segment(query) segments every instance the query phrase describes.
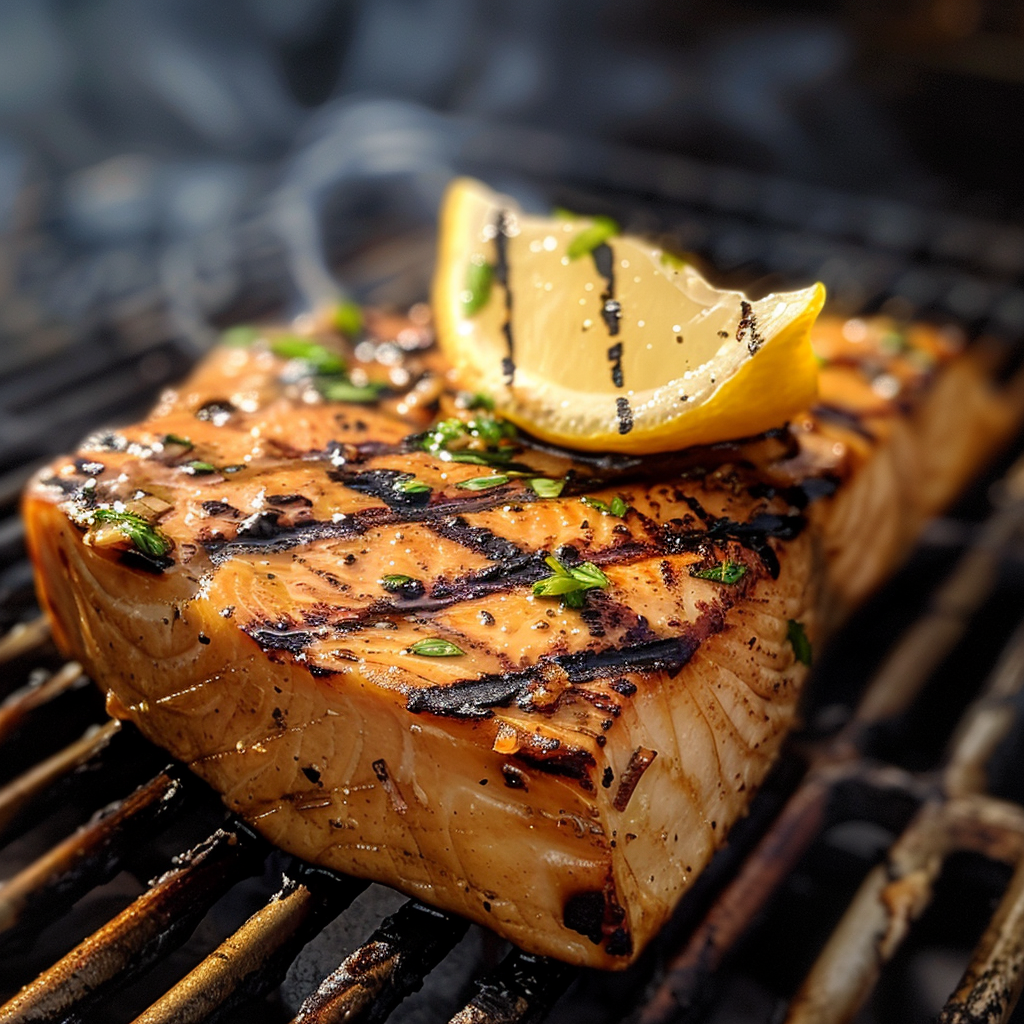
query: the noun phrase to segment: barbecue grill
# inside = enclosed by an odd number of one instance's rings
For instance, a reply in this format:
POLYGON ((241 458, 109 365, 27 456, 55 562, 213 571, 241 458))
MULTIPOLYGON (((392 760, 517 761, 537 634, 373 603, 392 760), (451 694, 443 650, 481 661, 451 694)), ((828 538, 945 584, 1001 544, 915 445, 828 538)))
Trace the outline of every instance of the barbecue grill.
POLYGON ((838 311, 940 318, 990 345, 1005 374, 1013 373, 1024 342, 1024 231, 689 161, 445 118, 398 104, 352 104, 339 109, 289 167, 274 195, 217 235, 154 252, 150 286, 123 295, 101 283, 75 298, 83 330, 58 329, 59 304, 40 281, 32 297, 53 321, 45 359, 17 347, 0 390, 0 628, 0 878, 0 1024, 25 1021, 355 1021, 456 1020, 464 1024, 529 1022, 820 1021, 1008 1020, 1024 980, 1024 623, 1024 458, 1017 447, 945 518, 932 525, 905 567, 847 626, 816 665, 799 731, 743 821, 638 964, 618 975, 583 971, 509 948, 455 916, 287 857, 230 817, 203 784, 104 713, 100 698, 75 664, 62 664, 35 609, 16 510, 16 493, 35 465, 109 419, 140 413, 224 325, 246 316, 289 315, 347 292, 367 302, 412 302, 425 295, 434 206, 447 177, 472 172, 525 199, 611 213, 630 225, 666 232, 725 278, 758 288, 823 279, 838 311))

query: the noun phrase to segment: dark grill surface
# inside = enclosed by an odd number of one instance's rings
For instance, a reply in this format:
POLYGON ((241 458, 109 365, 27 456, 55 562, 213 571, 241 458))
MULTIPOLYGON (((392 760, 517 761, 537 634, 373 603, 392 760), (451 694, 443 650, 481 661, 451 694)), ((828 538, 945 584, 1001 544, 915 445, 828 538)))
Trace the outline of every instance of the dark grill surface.
POLYGON ((0 1021, 347 1021, 574 1022, 765 1021, 997 1021, 1009 1018, 1024 977, 1024 625, 1024 468, 1019 445, 948 517, 932 525, 906 567, 853 620, 816 665, 800 732, 724 848, 639 964, 618 976, 581 971, 512 950, 453 916, 285 857, 229 817, 202 784, 103 714, 102 701, 75 665, 62 664, 35 607, 14 503, 32 466, 110 419, 136 416, 227 322, 261 314, 287 315, 348 290, 364 302, 411 301, 424 295, 430 256, 430 217, 444 180, 457 170, 476 173, 525 198, 614 214, 631 226, 667 231, 726 278, 759 289, 823 278, 838 310, 939 317, 998 340, 1006 373, 1013 372, 1024 341, 1024 232, 668 158, 447 121, 401 105, 343 108, 293 161, 275 193, 217 236, 151 253, 157 285, 118 295, 99 266, 76 293, 77 331, 41 278, 31 285, 40 324, 50 323, 47 350, 8 346, 0 397, 0 666, 0 981, 0 1021))

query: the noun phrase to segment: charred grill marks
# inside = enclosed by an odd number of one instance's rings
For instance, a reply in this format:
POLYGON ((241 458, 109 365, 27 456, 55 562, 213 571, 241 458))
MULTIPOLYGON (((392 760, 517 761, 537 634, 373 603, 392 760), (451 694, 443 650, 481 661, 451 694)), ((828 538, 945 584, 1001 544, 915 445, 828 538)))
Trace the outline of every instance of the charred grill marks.
POLYGON ((507 707, 514 703, 525 710, 536 710, 530 696, 530 686, 541 678, 541 672, 553 666, 559 670, 569 684, 589 683, 599 679, 616 678, 626 673, 664 672, 673 677, 687 664, 700 645, 701 639, 696 629, 692 634, 594 651, 583 651, 544 659, 536 665, 522 671, 488 675, 447 685, 430 686, 412 691, 407 699, 406 708, 413 713, 427 713, 443 717, 468 718, 487 718, 492 716, 494 707, 507 707))

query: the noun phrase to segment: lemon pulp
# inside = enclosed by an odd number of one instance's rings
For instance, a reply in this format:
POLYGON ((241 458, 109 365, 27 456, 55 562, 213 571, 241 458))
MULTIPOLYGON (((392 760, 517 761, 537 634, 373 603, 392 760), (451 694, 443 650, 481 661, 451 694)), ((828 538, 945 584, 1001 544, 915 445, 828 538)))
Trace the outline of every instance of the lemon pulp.
POLYGON ((643 238, 617 234, 614 225, 602 218, 533 216, 524 214, 512 200, 471 179, 460 178, 450 184, 441 212, 438 260, 432 296, 440 344, 462 386, 489 394, 499 412, 535 436, 569 447, 591 450, 650 453, 752 435, 780 425, 812 404, 817 392, 817 366, 808 332, 824 303, 823 285, 749 301, 741 292, 714 289, 693 267, 643 238))

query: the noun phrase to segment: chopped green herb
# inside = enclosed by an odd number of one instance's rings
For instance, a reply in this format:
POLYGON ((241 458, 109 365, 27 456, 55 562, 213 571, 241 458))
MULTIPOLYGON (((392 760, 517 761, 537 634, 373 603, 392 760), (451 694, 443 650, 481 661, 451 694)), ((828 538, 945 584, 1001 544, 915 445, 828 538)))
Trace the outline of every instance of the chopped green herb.
POLYGON ((556 557, 548 556, 544 561, 553 571, 552 575, 534 583, 533 594, 538 597, 560 597, 569 608, 583 608, 586 592, 593 589, 609 587, 610 582, 603 572, 591 561, 572 568, 566 568, 556 557))
POLYGON ((812 661, 812 647, 802 623, 795 620, 788 620, 787 638, 794 652, 796 659, 804 665, 810 666, 812 661))
POLYGON ((260 337, 260 332, 257 328, 247 325, 236 325, 226 330, 221 334, 220 341, 223 345, 234 347, 247 347, 260 337))
POLYGON ((579 498, 580 502, 606 515, 611 515, 616 517, 623 518, 628 511, 630 506, 619 496, 614 497, 611 502, 607 502, 587 496, 579 498))
POLYGON ((319 343, 306 338, 290 335, 274 338, 270 346, 272 352, 280 358, 300 360, 308 364, 315 373, 328 375, 345 373, 346 365, 341 356, 319 343))
POLYGON ((493 267, 480 256, 474 254, 467 266, 465 289, 462 296, 462 311, 467 316, 472 316, 484 306, 489 298, 494 276, 493 267))
POLYGON ((361 307, 355 302, 348 300, 339 303, 335 308, 331 318, 333 326, 342 334, 350 340, 355 338, 362 333, 364 325, 364 319, 361 307))
POLYGON ((398 591, 407 584, 415 582, 414 578, 410 576, 402 574, 387 574, 380 578, 381 587, 390 592, 398 591))
POLYGON ((192 460, 183 468, 187 471, 194 475, 206 475, 218 472, 213 464, 200 460, 192 460))
POLYGON ((408 648, 408 653, 431 657, 450 657, 464 655, 464 651, 452 642, 441 638, 428 638, 416 642, 408 648))
POLYGON ((879 342, 879 346, 882 352, 891 355, 897 355, 905 352, 911 347, 906 334, 900 331, 890 331, 883 335, 879 342))
POLYGON ((383 392, 387 390, 387 386, 378 382, 370 382, 364 385, 357 385, 343 377, 326 377, 317 382, 317 388, 322 396, 329 401, 357 403, 371 403, 377 401, 383 392))
POLYGON ((456 418, 450 418, 438 422, 420 438, 420 447, 444 460, 488 466, 502 465, 512 460, 514 449, 509 443, 516 435, 515 427, 509 422, 487 414, 481 414, 467 421, 456 418))
POLYGON ((620 233, 620 226, 612 218, 604 216, 592 217, 592 223, 576 235, 570 242, 566 253, 571 261, 589 254, 599 246, 620 233))
POLYGON ((483 393, 459 392, 456 398, 456 404, 459 408, 469 410, 476 410, 481 409, 492 413, 495 407, 493 398, 488 395, 483 393))
POLYGON ((428 493, 432 490, 429 485, 413 477, 405 477, 396 480, 393 486, 395 490, 405 494, 419 494, 428 493))
POLYGON ((676 270, 681 270, 688 265, 688 261, 682 256, 676 253, 669 251, 663 251, 660 258, 660 263, 664 266, 676 270))
POLYGON ((728 560, 718 562, 711 566, 699 568, 697 564, 691 566, 690 573, 692 577, 719 582, 726 584, 735 584, 745 576, 748 570, 746 565, 728 560))
POLYGON ((163 439, 163 444, 181 446, 187 449, 194 447, 193 443, 189 438, 174 434, 166 434, 163 439))
POLYGON ((94 521, 114 525, 142 552, 153 557, 165 556, 171 547, 171 542, 154 526, 141 516, 127 511, 120 512, 110 508, 99 508, 92 513, 94 521))
POLYGON ((554 480, 547 478, 538 477, 529 479, 528 484, 537 495, 542 498, 555 498, 560 495, 565 485, 565 479, 554 480))
POLYGON ((475 491, 484 490, 503 485, 509 482, 509 476, 502 474, 485 477, 476 477, 460 482, 456 485, 458 488, 475 491))

